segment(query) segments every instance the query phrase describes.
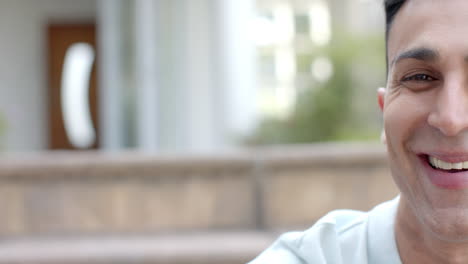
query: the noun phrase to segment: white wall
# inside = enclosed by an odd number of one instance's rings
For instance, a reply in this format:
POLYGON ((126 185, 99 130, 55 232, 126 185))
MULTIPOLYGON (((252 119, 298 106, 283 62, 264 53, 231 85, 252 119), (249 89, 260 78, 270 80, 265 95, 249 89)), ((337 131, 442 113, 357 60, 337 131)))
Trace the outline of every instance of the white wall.
POLYGON ((7 122, 7 132, 4 144, 7 151, 25 151, 46 149, 48 142, 48 109, 46 39, 46 26, 48 21, 61 22, 73 22, 90 21, 95 18, 96 4, 94 0, 0 0, 0 113, 5 115, 7 122))

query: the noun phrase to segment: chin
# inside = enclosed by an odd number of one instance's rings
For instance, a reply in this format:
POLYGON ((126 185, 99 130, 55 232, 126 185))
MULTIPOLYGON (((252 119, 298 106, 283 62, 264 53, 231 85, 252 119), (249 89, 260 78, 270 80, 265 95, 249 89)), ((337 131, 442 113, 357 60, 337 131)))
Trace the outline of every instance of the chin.
POLYGON ((440 240, 448 242, 468 242, 468 209, 452 208, 437 209, 418 207, 416 214, 422 224, 423 228, 428 231, 440 240))

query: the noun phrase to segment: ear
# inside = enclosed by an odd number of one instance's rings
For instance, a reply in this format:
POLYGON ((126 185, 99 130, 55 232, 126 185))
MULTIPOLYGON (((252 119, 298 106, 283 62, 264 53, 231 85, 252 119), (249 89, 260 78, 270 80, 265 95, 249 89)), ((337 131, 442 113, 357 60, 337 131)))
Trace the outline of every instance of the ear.
MULTIPOLYGON (((380 108, 382 112, 384 108, 384 101, 386 89, 381 87, 377 89, 377 97, 379 106, 380 108)), ((382 129, 381 135, 380 139, 382 143, 386 145, 386 135, 384 129, 382 129)))
POLYGON ((377 89, 377 97, 379 106, 381 110, 382 112, 384 108, 384 101, 386 90, 385 88, 381 87, 377 89))
POLYGON ((383 143, 385 146, 387 143, 385 131, 383 128, 380 136, 380 140, 382 144, 383 143))

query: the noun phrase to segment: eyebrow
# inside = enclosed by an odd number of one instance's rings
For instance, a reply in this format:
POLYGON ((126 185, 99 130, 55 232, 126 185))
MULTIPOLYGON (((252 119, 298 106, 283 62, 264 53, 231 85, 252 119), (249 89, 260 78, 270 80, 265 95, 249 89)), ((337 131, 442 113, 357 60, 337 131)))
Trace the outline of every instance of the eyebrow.
MULTIPOLYGON (((433 61, 439 58, 440 57, 439 53, 435 50, 428 48, 423 47, 419 48, 416 48, 405 51, 401 53, 393 60, 391 65, 393 65, 404 59, 413 59, 425 61, 433 61)), ((468 60, 468 57, 464 59, 468 60)))

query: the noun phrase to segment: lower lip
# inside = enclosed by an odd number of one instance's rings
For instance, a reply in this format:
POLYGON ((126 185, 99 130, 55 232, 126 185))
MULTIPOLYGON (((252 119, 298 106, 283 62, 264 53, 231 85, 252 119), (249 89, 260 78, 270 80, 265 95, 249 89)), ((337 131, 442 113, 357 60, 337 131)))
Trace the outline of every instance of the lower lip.
POLYGON ((445 189, 461 189, 468 188, 468 170, 464 171, 456 172, 449 172, 433 168, 429 163, 427 157, 422 157, 421 159, 423 163, 423 168, 426 170, 428 177, 432 184, 445 189))

